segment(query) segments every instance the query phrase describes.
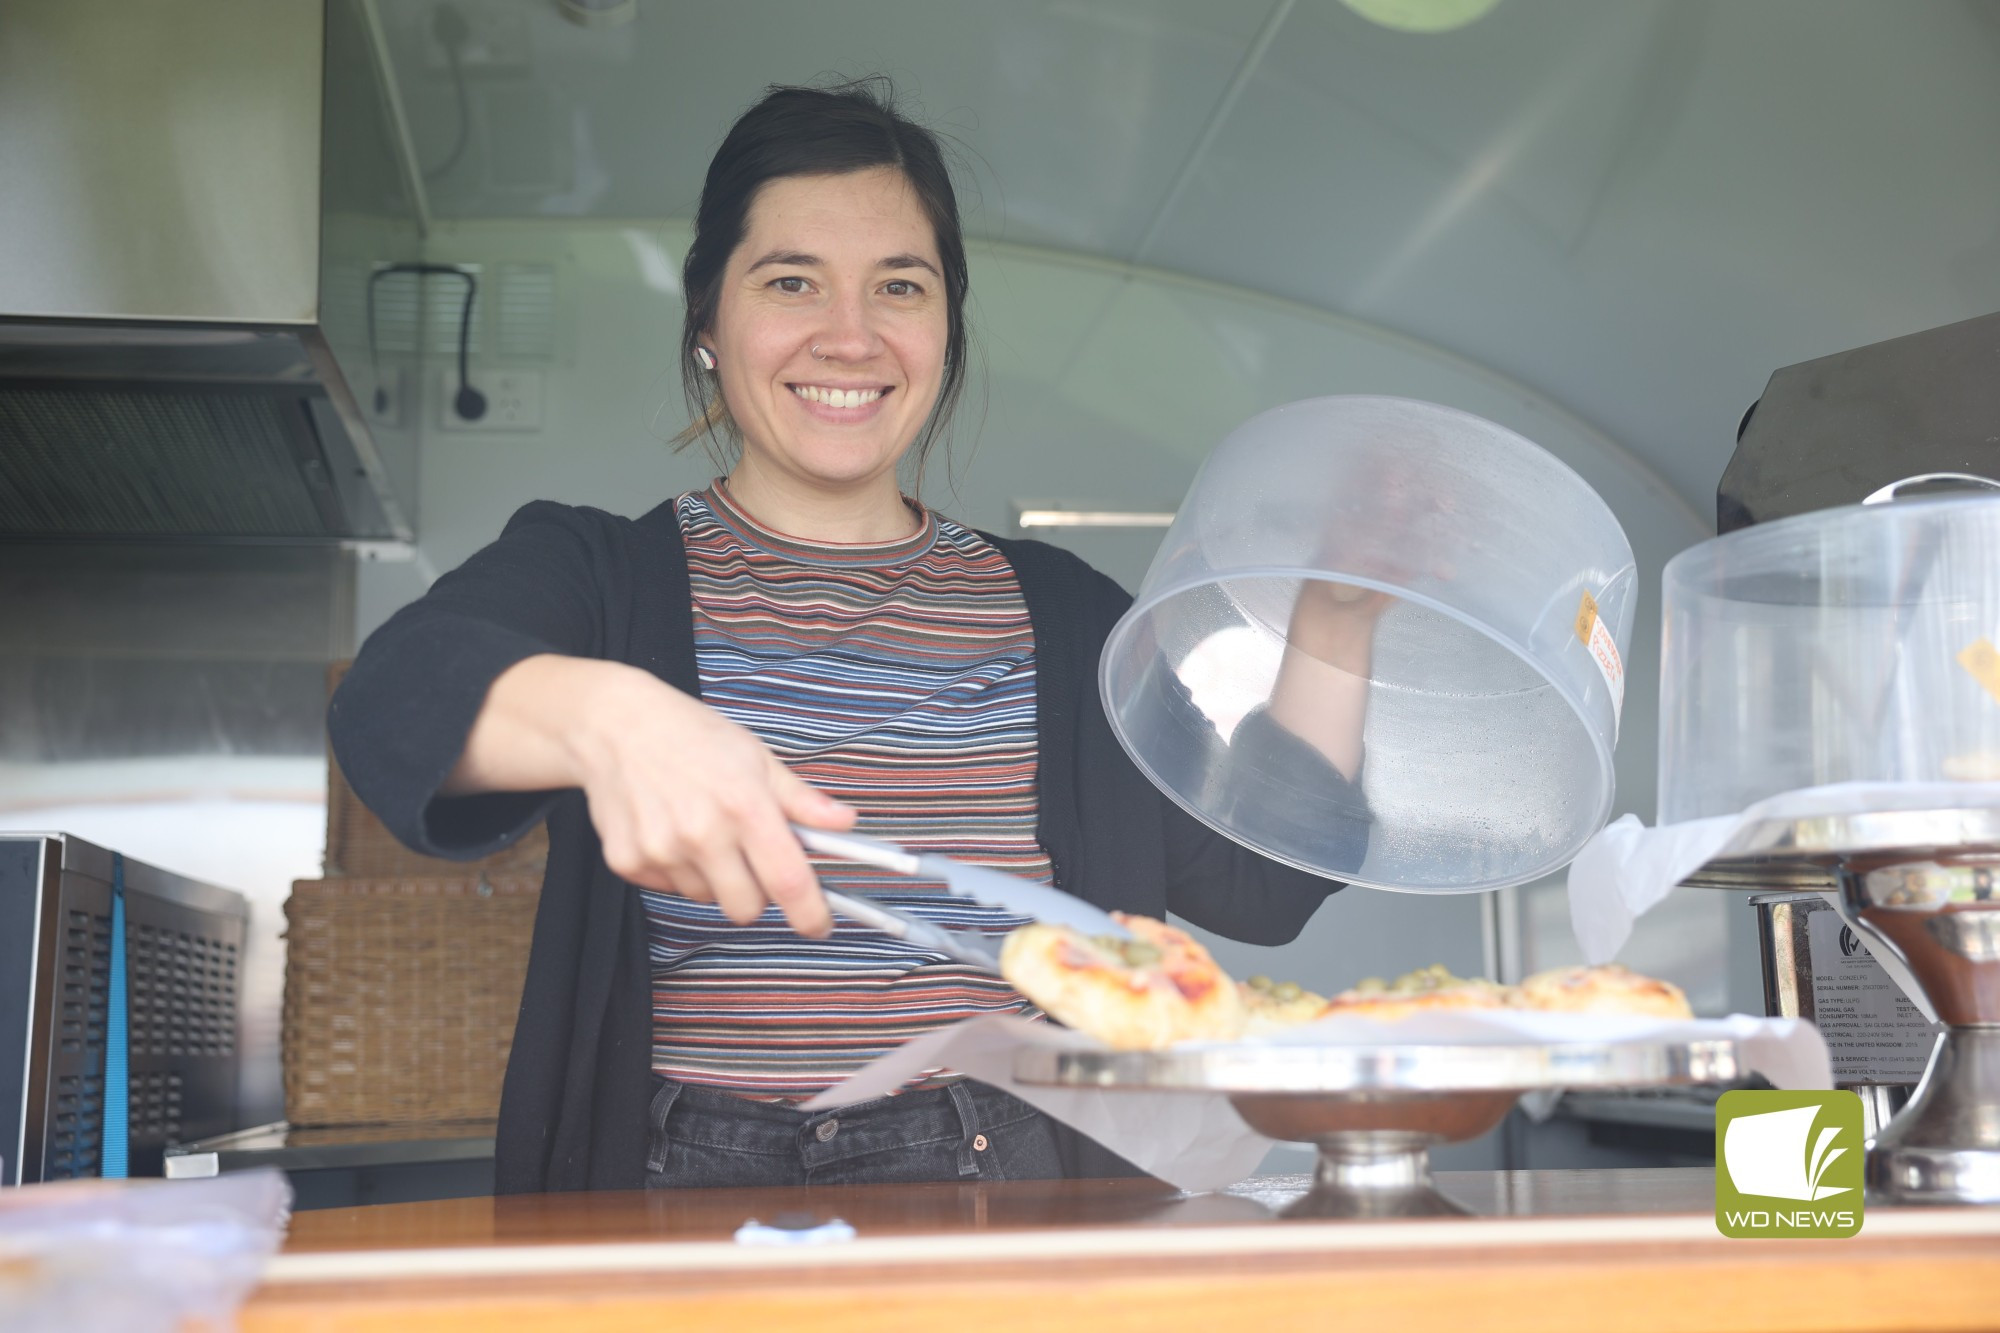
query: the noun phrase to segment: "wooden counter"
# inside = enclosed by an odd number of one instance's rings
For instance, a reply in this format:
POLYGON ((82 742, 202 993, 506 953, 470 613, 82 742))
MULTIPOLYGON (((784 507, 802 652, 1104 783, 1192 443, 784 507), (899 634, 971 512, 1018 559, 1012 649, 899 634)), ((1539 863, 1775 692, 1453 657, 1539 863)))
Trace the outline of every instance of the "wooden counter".
POLYGON ((1369 1326, 1385 1320, 1396 1330, 1721 1330, 2000 1329, 2000 1209, 1870 1209, 1863 1235, 1843 1241, 1724 1240, 1713 1228, 1709 1170, 1588 1172, 1443 1173, 1440 1188, 1483 1217, 1378 1222, 1287 1221, 1277 1213, 1305 1187, 1302 1178, 1266 1178, 1226 1194, 1186 1197, 1150 1182, 1102 1181, 536 1196, 327 1210, 295 1216, 287 1245, 241 1316, 246 1330, 643 1330, 791 1328, 875 1333, 900 1328, 1122 1329, 1369 1326), (735 1243, 740 1224, 795 1213, 844 1218, 858 1233, 853 1241, 783 1249, 735 1243))

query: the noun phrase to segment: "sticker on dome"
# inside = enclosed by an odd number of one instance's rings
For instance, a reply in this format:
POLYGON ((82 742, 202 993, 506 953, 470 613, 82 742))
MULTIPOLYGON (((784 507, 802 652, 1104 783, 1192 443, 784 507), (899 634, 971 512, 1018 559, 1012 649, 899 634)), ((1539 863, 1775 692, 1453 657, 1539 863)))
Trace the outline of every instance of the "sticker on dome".
POLYGON ((1624 696, 1625 672, 1614 638, 1599 614, 1597 602, 1589 591, 1584 590, 1574 626, 1577 638, 1586 647, 1604 679, 1610 692, 1614 714, 1614 735, 1621 719, 1624 696))
POLYGON ((1958 654, 1957 661, 1989 695, 2000 701, 2000 651, 1989 638, 1982 637, 1958 654))

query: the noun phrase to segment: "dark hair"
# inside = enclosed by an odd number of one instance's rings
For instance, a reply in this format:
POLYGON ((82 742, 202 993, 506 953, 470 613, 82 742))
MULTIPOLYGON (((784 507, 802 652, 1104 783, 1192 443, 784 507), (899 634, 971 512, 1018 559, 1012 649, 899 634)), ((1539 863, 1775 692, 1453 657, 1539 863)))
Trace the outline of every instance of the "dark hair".
POLYGON ((873 77, 821 88, 775 85, 733 125, 709 164, 682 273, 685 313, 679 358, 692 422, 675 441, 681 447, 703 437, 717 444, 716 427, 733 429, 714 377, 702 369, 696 351, 702 331, 714 327, 726 263, 744 238, 749 210, 759 190, 774 179, 843 173, 892 166, 905 177, 930 223, 941 262, 947 309, 947 341, 938 398, 912 449, 918 468, 944 432, 965 386, 968 339, 966 316, 969 274, 956 197, 938 137, 898 113, 888 79, 873 77))

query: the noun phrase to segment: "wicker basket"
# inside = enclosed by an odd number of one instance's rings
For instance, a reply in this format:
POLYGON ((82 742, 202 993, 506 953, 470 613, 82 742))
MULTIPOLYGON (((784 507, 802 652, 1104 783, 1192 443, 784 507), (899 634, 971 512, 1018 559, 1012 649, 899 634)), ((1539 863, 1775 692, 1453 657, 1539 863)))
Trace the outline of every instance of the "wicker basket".
POLYGON ((455 877, 328 879, 296 882, 285 910, 289 926, 283 1017, 283 1062, 287 1119, 294 1125, 391 1124, 494 1118, 517 1015, 541 877, 468 874, 461 868, 455 877))
MULTIPOLYGON (((454 879, 483 870, 494 877, 541 872, 548 858, 547 826, 540 825, 509 847, 491 857, 475 862, 450 861, 422 855, 405 848, 355 795, 329 749, 328 758, 327 839, 322 871, 328 878, 345 876, 376 879, 433 876, 454 879)), ((329 696, 350 664, 339 661, 328 670, 329 696)))

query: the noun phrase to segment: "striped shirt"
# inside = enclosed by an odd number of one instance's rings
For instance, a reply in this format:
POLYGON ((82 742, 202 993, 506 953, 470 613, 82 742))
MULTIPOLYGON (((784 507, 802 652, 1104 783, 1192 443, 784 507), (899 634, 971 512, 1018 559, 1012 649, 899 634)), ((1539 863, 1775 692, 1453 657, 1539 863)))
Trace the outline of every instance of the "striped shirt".
MULTIPOLYGON (((1035 642, 1023 594, 1005 557, 975 532, 926 512, 915 536, 886 543, 824 544, 789 537, 759 526, 717 485, 676 502, 689 564, 697 663, 704 702, 750 730, 805 781, 859 809, 857 831, 1048 883, 1052 867, 1037 838, 1035 642)), ((911 1037, 975 1014, 1035 1012, 1001 979, 836 917, 832 937, 816 941, 794 935, 774 908, 749 927, 732 924, 713 906, 641 889, 648 929, 655 1071, 668 1078, 777 1101, 808 1098, 911 1037)), ((1019 917, 945 894, 940 885, 817 857, 814 865, 826 887, 875 897, 949 927, 968 927, 997 936, 1023 923, 1019 917)), ((950 1076, 932 1069, 910 1086, 950 1076)))

